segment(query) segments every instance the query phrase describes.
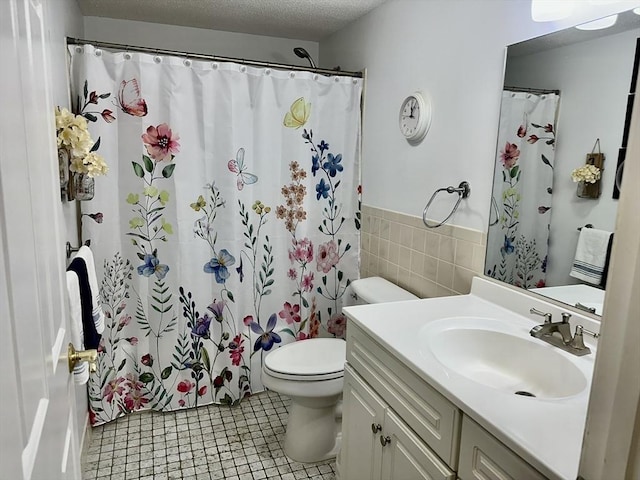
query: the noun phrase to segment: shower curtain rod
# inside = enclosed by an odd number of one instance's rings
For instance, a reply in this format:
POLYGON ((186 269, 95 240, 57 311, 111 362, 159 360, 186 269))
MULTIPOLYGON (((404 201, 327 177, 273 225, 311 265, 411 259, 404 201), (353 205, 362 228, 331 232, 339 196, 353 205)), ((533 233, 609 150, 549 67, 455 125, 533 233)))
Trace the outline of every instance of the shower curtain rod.
POLYGON ((99 48, 130 51, 145 53, 166 55, 183 57, 193 59, 226 62, 232 62, 250 66, 272 68, 284 70, 305 71, 331 76, 340 76, 362 78, 363 76, 362 72, 355 72, 317 68, 313 68, 300 66, 267 62, 206 54, 193 53, 141 46, 137 46, 120 44, 67 37, 67 45, 78 45, 89 44, 99 48))
POLYGON ((504 86, 503 90, 507 91, 520 92, 530 93, 545 94, 549 94, 553 93, 558 95, 560 94, 560 90, 539 89, 522 87, 504 86))

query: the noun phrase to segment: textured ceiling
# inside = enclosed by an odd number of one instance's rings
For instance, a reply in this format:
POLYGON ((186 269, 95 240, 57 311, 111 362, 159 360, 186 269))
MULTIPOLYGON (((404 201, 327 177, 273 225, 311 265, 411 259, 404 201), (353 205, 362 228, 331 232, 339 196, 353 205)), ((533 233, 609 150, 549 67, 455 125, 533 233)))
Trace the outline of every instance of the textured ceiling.
POLYGON ((77 0, 83 15, 123 19, 237 32, 313 41, 317 41, 337 31, 387 0, 77 0))

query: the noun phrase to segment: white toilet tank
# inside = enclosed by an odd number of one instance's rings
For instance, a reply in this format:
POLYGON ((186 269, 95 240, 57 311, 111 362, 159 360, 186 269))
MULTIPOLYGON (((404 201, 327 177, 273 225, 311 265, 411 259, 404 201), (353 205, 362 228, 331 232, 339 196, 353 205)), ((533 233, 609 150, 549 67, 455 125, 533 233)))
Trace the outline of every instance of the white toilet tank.
POLYGON ((397 301, 412 300, 420 298, 383 278, 379 277, 369 277, 353 281, 350 285, 346 297, 344 306, 380 303, 397 301))

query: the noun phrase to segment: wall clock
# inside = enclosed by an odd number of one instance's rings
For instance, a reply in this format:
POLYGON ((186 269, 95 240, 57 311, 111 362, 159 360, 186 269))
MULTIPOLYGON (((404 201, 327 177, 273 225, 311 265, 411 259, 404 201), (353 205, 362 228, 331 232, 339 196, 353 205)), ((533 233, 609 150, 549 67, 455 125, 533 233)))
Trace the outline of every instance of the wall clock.
POLYGON ((424 96, 419 92, 415 92, 404 100, 401 107, 399 117, 399 127, 401 132, 410 143, 418 143, 424 138, 430 126, 431 120, 431 104, 428 98, 424 96))

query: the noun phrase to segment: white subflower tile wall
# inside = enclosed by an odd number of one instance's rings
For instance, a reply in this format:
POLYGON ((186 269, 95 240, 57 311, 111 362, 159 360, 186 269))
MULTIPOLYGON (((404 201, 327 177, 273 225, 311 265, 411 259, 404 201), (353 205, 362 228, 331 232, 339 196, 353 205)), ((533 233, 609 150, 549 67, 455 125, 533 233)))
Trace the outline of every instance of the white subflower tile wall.
POLYGON ((361 261, 360 272, 362 277, 381 276, 422 298, 444 296, 469 293, 473 276, 482 275, 485 255, 486 236, 484 232, 451 225, 447 225, 434 229, 429 229, 424 226, 421 217, 413 216, 363 205, 362 210, 361 251, 361 261))

